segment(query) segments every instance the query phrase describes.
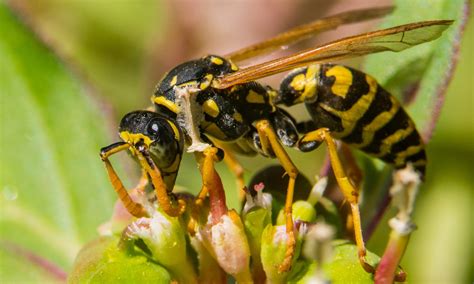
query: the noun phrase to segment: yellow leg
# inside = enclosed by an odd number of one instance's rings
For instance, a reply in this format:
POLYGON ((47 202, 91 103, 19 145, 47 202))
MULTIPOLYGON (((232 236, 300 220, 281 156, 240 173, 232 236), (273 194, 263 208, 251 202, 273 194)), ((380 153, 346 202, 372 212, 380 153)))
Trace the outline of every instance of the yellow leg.
POLYGON ((120 179, 116 173, 108 158, 110 156, 121 151, 129 149, 129 144, 123 143, 117 143, 103 149, 100 154, 101 158, 105 164, 108 174, 110 180, 114 188, 114 189, 124 206, 130 214, 138 218, 142 217, 146 217, 148 215, 142 205, 134 201, 133 200, 128 193, 120 179))
POLYGON ((174 207, 173 203, 169 197, 167 188, 162 178, 159 170, 151 158, 146 151, 137 153, 138 159, 142 167, 150 177, 152 183, 154 188, 157 199, 161 209, 167 214, 172 217, 177 217, 184 213, 186 208, 186 201, 183 199, 178 199, 178 205, 174 207))
POLYGON ((203 153, 199 154, 201 155, 198 160, 200 167, 201 174, 203 183, 202 188, 195 201, 195 205, 201 206, 208 193, 209 189, 213 186, 215 181, 214 177, 215 171, 214 162, 218 161, 217 154, 218 149, 214 147, 210 147, 205 149, 203 153))
POLYGON ((196 152, 196 158, 198 162, 202 178, 203 184, 201 190, 195 200, 190 210, 191 214, 187 227, 188 232, 192 235, 196 234, 195 233, 195 228, 198 223, 200 212, 201 207, 211 188, 215 187, 215 173, 214 163, 219 160, 217 154, 218 149, 214 147, 210 147, 201 152, 196 152))
POLYGON ((300 139, 300 142, 307 142, 313 140, 320 142, 325 141, 327 145, 332 168, 339 186, 344 195, 345 199, 350 203, 356 244, 358 248, 359 261, 364 269, 365 270, 370 273, 374 273, 375 269, 366 260, 366 249, 362 234, 360 215, 358 201, 359 191, 354 187, 345 173, 338 155, 336 145, 333 138, 331 137, 329 129, 322 128, 314 131, 310 132, 300 139))
POLYGON ((283 272, 288 271, 291 267, 292 260, 295 252, 296 243, 292 215, 292 209, 295 181, 298 174, 298 171, 283 147, 279 142, 277 137, 268 120, 261 120, 256 123, 256 127, 261 140, 262 149, 272 149, 278 159, 285 170, 289 177, 289 180, 284 210, 286 223, 286 230, 288 238, 287 243, 287 249, 284 262, 280 265, 279 270, 283 272))

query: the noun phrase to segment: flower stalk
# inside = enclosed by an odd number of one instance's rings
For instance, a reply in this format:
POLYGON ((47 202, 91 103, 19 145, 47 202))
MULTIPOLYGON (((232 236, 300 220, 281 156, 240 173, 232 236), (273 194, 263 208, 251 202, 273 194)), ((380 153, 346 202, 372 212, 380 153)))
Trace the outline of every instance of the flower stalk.
POLYGON ((396 273, 400 261, 403 256, 408 244, 411 233, 416 229, 416 225, 412 221, 411 217, 414 209, 414 204, 421 180, 420 176, 410 164, 407 167, 394 173, 394 183, 390 190, 394 206, 398 207, 398 214, 388 222, 392 230, 390 234, 388 243, 384 253, 375 273, 375 283, 380 284, 391 283, 394 281, 404 281, 406 277, 405 272, 396 273))

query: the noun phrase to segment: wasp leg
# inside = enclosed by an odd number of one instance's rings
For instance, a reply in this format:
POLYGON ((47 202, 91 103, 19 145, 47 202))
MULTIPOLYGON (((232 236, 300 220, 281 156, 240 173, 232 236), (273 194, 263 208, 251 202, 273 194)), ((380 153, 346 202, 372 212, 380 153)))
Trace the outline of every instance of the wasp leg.
POLYGON ((298 146, 314 141, 314 143, 319 143, 326 142, 333 171, 339 186, 343 193, 346 200, 350 203, 356 244, 358 248, 359 261, 364 269, 365 270, 370 273, 374 273, 375 271, 374 267, 369 264, 366 260, 366 249, 362 234, 360 215, 358 200, 359 192, 352 184, 344 171, 337 152, 337 148, 334 140, 330 134, 329 128, 321 128, 308 133, 301 138, 298 146))
POLYGON ((201 207, 210 189, 217 187, 215 183, 216 181, 215 177, 216 173, 214 163, 222 159, 219 152, 222 151, 218 148, 214 147, 208 147, 202 152, 195 152, 196 158, 198 162, 201 173, 203 184, 201 190, 198 195, 194 200, 194 204, 191 205, 191 217, 187 225, 187 229, 189 233, 193 236, 195 233, 195 227, 197 226, 201 207))
POLYGON ((194 203, 198 206, 202 205, 202 204, 208 193, 210 188, 214 186, 215 181, 214 177, 215 171, 214 163, 220 160, 218 153, 219 149, 215 147, 209 147, 199 154, 198 164, 199 163, 203 183, 202 188, 197 197, 194 203))
POLYGON ((228 147, 222 143, 214 142, 218 147, 224 151, 224 161, 229 169, 234 175, 236 179, 237 190, 240 202, 245 198, 245 193, 244 189, 245 185, 244 174, 244 168, 240 163, 235 155, 235 152, 229 147, 228 147))
POLYGON ((271 149, 279 160, 289 177, 289 183, 288 183, 286 199, 284 209, 286 220, 286 230, 288 238, 287 243, 287 249, 284 261, 278 269, 283 272, 287 271, 291 268, 291 264, 295 251, 296 244, 292 214, 292 209, 295 181, 298 174, 298 170, 291 160, 281 144, 279 142, 277 137, 268 120, 261 120, 256 123, 256 127, 261 140, 262 149, 271 149))
POLYGON ((158 203, 161 209, 167 214, 172 217, 177 217, 184 213, 186 208, 186 200, 179 198, 177 199, 178 205, 174 207, 173 203, 169 197, 166 185, 163 180, 160 172, 158 168, 154 162, 151 158, 146 148, 141 148, 141 146, 138 150, 138 159, 142 167, 150 177, 152 184, 154 188, 158 203))
POLYGON ((108 158, 110 156, 121 151, 126 150, 131 146, 123 142, 119 142, 103 148, 101 149, 100 156, 106 167, 108 174, 110 180, 114 188, 114 189, 124 206, 130 214, 138 218, 148 216, 148 215, 143 206, 135 201, 131 198, 113 167, 108 158))

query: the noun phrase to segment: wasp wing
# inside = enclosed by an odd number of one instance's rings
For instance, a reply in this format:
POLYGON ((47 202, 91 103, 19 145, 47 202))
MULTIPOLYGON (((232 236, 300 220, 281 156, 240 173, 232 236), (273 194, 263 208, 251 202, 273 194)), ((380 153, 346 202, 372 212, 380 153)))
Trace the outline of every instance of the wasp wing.
POLYGON ((283 47, 290 45, 314 36, 319 33, 336 28, 342 25, 347 24, 365 21, 382 17, 392 12, 394 7, 389 6, 387 7, 383 7, 355 10, 341 13, 321 19, 319 19, 310 23, 298 26, 274 37, 228 54, 225 57, 235 62, 244 60, 262 55, 283 47))
POLYGON ((398 52, 422 43, 431 41, 439 37, 454 21, 448 20, 436 20, 413 23, 357 35, 338 40, 291 55, 272 60, 245 68, 233 73, 224 76, 214 83, 214 87, 223 89, 235 85, 251 81, 310 64, 336 61, 385 51, 389 51, 398 52))

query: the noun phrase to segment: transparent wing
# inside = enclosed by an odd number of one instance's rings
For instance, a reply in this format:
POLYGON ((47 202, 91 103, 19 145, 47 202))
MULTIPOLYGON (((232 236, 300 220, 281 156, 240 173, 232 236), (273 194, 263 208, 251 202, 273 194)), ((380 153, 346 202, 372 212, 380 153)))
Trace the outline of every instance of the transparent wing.
POLYGON ((336 28, 341 25, 365 21, 382 17, 392 12, 394 8, 391 6, 383 7, 355 10, 345 12, 314 21, 310 23, 299 26, 278 35, 274 37, 228 54, 225 57, 230 59, 235 62, 236 62, 266 54, 282 47, 290 45, 314 36, 319 33, 336 28))
POLYGON ((357 35, 334 41, 317 47, 304 50, 295 54, 268 61, 263 63, 244 68, 234 73, 229 74, 221 78, 215 83, 215 87, 220 88, 227 88, 234 85, 247 82, 314 63, 330 62, 386 51, 398 52, 422 43, 431 41, 439 37, 454 21, 448 20, 436 20, 413 23, 357 35))

